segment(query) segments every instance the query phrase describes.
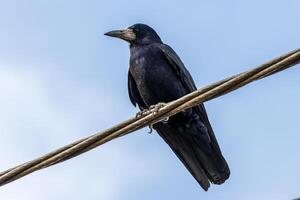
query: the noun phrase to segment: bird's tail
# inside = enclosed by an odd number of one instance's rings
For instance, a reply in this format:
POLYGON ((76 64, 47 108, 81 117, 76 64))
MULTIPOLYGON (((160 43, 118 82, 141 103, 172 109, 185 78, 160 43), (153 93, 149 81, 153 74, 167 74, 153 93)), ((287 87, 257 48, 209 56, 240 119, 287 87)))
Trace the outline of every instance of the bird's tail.
POLYGON ((208 149, 203 150, 203 148, 198 144, 200 146, 194 145, 193 145, 192 149, 196 152, 197 158, 201 162, 205 172, 210 182, 214 184, 221 184, 223 183, 229 178, 230 174, 230 170, 226 161, 221 153, 213 148, 214 147, 208 147, 208 149))
POLYGON ((209 142, 208 140, 202 138, 201 133, 197 124, 194 124, 190 127, 186 128, 183 130, 179 130, 177 125, 175 128, 172 124, 167 124, 158 123, 154 127, 160 135, 171 148, 173 151, 186 167, 197 181, 202 187, 203 189, 207 191, 210 185, 210 182, 214 184, 223 184, 230 174, 230 171, 226 161, 222 155, 215 137, 211 137, 209 142))

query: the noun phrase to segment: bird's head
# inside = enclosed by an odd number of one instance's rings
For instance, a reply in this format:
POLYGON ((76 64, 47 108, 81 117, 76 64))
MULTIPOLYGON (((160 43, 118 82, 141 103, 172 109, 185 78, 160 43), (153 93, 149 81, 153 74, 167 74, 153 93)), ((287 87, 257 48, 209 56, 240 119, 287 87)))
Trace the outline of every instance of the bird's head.
POLYGON ((131 44, 145 44, 156 43, 156 42, 160 43, 162 42, 160 38, 154 29, 153 29, 147 25, 143 24, 135 24, 125 29, 112 31, 105 33, 105 35, 122 39, 130 43, 131 44))

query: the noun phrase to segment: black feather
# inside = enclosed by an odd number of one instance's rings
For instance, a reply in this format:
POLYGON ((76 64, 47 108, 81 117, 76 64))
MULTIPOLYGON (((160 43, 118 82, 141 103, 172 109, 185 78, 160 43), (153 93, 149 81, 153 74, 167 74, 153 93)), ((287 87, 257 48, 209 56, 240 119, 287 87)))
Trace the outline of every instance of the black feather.
MULTIPOLYGON (((131 42, 130 49, 131 54, 130 59, 130 65, 128 77, 128 87, 130 99, 134 105, 138 104, 141 109, 147 108, 152 105, 162 102, 168 102, 179 98, 197 89, 191 75, 173 49, 167 45, 162 43, 160 39, 153 29, 145 25, 138 25, 133 26, 135 30, 144 33, 137 36, 136 42, 131 42)), ((219 184, 223 183, 230 176, 230 170, 222 154, 214 133, 209 121, 204 105, 201 104, 174 116, 169 119, 168 123, 159 123, 153 126, 160 135, 186 167, 205 191, 209 188, 210 183, 219 184)))

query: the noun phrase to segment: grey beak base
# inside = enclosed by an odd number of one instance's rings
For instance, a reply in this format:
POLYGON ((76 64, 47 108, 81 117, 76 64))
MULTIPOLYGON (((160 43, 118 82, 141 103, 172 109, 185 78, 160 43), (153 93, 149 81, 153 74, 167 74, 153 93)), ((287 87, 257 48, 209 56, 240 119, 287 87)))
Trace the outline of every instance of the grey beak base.
POLYGON ((136 36, 134 32, 132 31, 134 30, 129 29, 126 29, 122 30, 118 30, 110 31, 104 34, 105 35, 107 36, 119 38, 124 40, 130 42, 134 41, 136 38, 136 36))

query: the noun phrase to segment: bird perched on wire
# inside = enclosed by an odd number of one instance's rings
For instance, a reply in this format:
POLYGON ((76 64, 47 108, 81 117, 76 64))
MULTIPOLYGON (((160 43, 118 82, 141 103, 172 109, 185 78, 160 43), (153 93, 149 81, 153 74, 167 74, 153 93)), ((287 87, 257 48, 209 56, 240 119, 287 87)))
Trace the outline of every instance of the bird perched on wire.
MULTIPOLYGON (((142 113, 146 110, 157 110, 164 105, 163 102, 170 102, 196 90, 197 89, 191 76, 179 57, 171 47, 163 43, 158 34, 150 27, 144 24, 136 24, 126 29, 107 32, 105 35, 122 39, 130 43, 130 63, 128 75, 128 89, 130 100, 134 106, 138 105, 142 113), (158 105, 153 107, 152 105, 158 105)), ((230 171, 226 161, 223 157, 206 112, 204 105, 200 104, 183 112, 176 114, 166 121, 157 123, 153 127, 170 147, 206 192, 211 184, 223 184, 230 174, 230 171)))

